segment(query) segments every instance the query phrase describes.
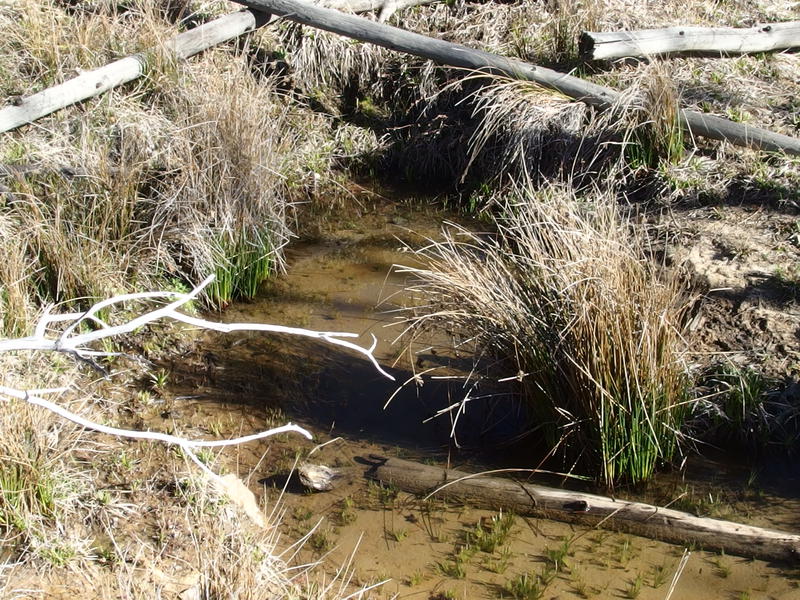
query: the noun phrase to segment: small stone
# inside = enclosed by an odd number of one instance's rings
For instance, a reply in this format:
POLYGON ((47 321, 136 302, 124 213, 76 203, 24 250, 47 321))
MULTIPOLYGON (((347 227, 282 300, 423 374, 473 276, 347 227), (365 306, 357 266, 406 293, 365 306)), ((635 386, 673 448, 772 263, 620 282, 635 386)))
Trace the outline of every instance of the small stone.
POLYGON ((309 463, 301 463, 298 467, 298 473, 301 483, 308 488, 319 491, 330 491, 337 485, 342 477, 341 471, 322 465, 317 465, 309 463))

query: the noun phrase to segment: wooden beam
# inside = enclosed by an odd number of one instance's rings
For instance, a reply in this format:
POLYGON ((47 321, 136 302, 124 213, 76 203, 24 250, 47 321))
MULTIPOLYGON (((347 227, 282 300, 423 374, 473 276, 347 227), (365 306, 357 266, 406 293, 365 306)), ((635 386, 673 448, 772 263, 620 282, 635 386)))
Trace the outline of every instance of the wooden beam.
MULTIPOLYGON (((94 70, 88 71, 61 84, 49 88, 25 98, 16 98, 10 106, 0 109, 0 132, 8 131, 52 113, 60 109, 103 93, 113 88, 136 79, 146 73, 147 61, 145 53, 126 57, 94 70)), ((206 49, 241 35, 265 24, 269 19, 255 11, 246 10, 227 15, 176 36, 164 43, 164 48, 178 59, 185 59, 206 49)))
POLYGON ((700 517, 671 509, 584 493, 552 488, 501 478, 475 475, 461 471, 426 465, 394 458, 370 457, 375 465, 366 473, 368 477, 412 494, 432 494, 439 499, 453 499, 484 508, 508 510, 520 515, 534 516, 635 534, 672 543, 699 546, 705 549, 761 559, 800 562, 800 535, 791 534, 732 522, 700 517))
MULTIPOLYGON (((422 35, 318 6, 301 0, 234 0, 237 2, 296 22, 431 60, 441 64, 532 81, 580 101, 602 109, 609 109, 619 98, 619 93, 611 89, 562 73, 536 65, 422 35)), ((800 139, 693 111, 683 110, 680 118, 690 134, 729 142, 736 145, 771 151, 781 151, 800 156, 800 139)))
POLYGON ((580 36, 580 53, 585 60, 597 60, 630 57, 642 57, 673 53, 689 52, 721 55, 763 52, 800 47, 800 22, 786 22, 782 23, 765 24, 750 28, 671 27, 660 29, 612 32, 582 32, 580 36))

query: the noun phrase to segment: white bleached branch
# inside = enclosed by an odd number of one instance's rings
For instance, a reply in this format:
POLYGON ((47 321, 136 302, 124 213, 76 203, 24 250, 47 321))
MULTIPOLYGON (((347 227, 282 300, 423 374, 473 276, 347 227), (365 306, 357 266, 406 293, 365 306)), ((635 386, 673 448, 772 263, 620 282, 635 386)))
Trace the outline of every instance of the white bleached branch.
MULTIPOLYGON (((395 379, 379 365, 373 354, 378 340, 374 337, 371 347, 365 348, 343 338, 358 338, 358 334, 343 332, 326 332, 276 325, 256 323, 222 323, 192 316, 178 310, 196 298, 203 289, 213 281, 213 276, 209 276, 188 293, 163 291, 123 294, 98 302, 85 311, 56 315, 50 314, 50 308, 46 309, 36 325, 33 335, 23 338, 0 340, 0 352, 15 351, 51 351, 68 353, 82 360, 91 361, 92 357, 116 355, 116 353, 93 350, 90 345, 94 342, 134 331, 146 325, 163 320, 173 320, 206 329, 227 333, 237 331, 260 331, 309 337, 351 350, 366 357, 379 372, 390 379, 395 379), (170 301, 165 305, 133 318, 119 325, 112 326, 101 317, 102 311, 116 305, 151 300, 170 301), (96 329, 80 333, 81 323, 91 323, 96 329), (60 331, 52 326, 59 323, 68 325, 60 331)), ((20 399, 32 405, 44 408, 87 429, 119 437, 157 441, 178 446, 209 478, 227 489, 227 483, 203 463, 193 451, 199 448, 214 448, 241 444, 283 433, 298 433, 312 440, 312 436, 306 429, 290 423, 283 426, 236 438, 219 440, 194 440, 159 432, 131 430, 104 425, 83 417, 41 396, 48 394, 65 392, 69 388, 56 388, 33 390, 22 390, 0 385, 0 396, 20 399)))
POLYGON ((88 345, 98 340, 132 332, 145 325, 164 319, 169 319, 206 329, 227 333, 238 331, 258 331, 302 336, 316 339, 351 350, 366 357, 380 373, 390 379, 395 379, 380 366, 373 353, 378 342, 373 334, 372 344, 368 349, 342 338, 359 337, 356 333, 320 331, 278 325, 254 323, 223 323, 195 317, 177 310, 196 298, 203 289, 213 281, 213 275, 208 277, 188 293, 176 292, 147 292, 119 295, 95 304, 85 312, 51 316, 48 309, 40 319, 32 336, 9 340, 0 340, 0 352, 16 350, 60 351, 74 354, 79 357, 86 358, 111 354, 91 350, 88 345), (158 299, 173 301, 168 304, 116 326, 110 326, 97 315, 104 309, 127 302, 158 299), (53 323, 73 321, 61 334, 55 337, 48 337, 48 329, 53 323), (98 329, 84 333, 75 333, 83 322, 92 322, 98 329))

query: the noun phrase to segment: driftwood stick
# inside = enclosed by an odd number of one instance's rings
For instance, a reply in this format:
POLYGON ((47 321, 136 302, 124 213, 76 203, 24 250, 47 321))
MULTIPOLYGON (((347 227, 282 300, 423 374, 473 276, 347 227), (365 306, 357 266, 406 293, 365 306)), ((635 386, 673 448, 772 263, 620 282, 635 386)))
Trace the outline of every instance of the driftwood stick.
MULTIPOLYGON (((611 108, 619 98, 619 93, 611 89, 536 65, 418 34, 311 4, 301 0, 234 0, 249 7, 289 19, 296 22, 431 60, 442 64, 532 81, 570 97, 601 109, 611 108)), ((690 134, 729 142, 736 145, 771 151, 781 151, 800 156, 800 139, 693 111, 681 110, 681 121, 690 134)))
POLYGON ((585 60, 596 60, 629 57, 637 57, 686 52, 724 54, 735 54, 763 52, 800 47, 800 22, 787 22, 783 23, 765 24, 750 28, 671 27, 662 29, 610 32, 582 32, 580 38, 580 53, 585 60))
MULTIPOLYGON (((31 122, 67 106, 80 102, 138 78, 147 71, 147 59, 144 53, 126 57, 99 68, 84 73, 63 83, 46 89, 26 98, 17 98, 13 104, 0 110, 0 132, 8 131, 31 122)), ((176 36, 165 43, 165 49, 178 59, 185 59, 206 49, 234 38, 265 24, 269 20, 256 12, 246 10, 227 15, 176 36)))
POLYGON ((509 510, 521 515, 528 515, 622 531, 677 544, 694 544, 704 548, 747 557, 796 562, 800 559, 800 536, 732 522, 694 516, 680 511, 584 493, 552 488, 500 478, 480 476, 394 458, 381 458, 366 475, 371 478, 413 494, 431 494, 438 498, 451 498, 484 508, 509 510))

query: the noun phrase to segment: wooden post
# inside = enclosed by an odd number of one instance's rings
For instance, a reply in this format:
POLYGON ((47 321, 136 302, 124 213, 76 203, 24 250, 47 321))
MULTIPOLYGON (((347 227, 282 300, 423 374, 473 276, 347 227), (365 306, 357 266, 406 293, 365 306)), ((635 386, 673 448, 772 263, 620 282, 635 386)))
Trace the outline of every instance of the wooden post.
MULTIPOLYGON (((145 54, 137 54, 116 61, 25 98, 19 98, 10 106, 0 109, 0 132, 4 132, 34 121, 57 110, 100 94, 120 85, 136 79, 144 74, 147 68, 145 54)), ((255 11, 246 10, 227 15, 176 36, 165 43, 165 48, 178 59, 185 59, 208 48, 234 38, 265 24, 269 19, 255 11)))
MULTIPOLYGON (((530 80, 601 109, 608 109, 619 99, 619 93, 608 88, 539 66, 411 32, 311 4, 301 0, 234 0, 239 3, 300 23, 384 47, 429 59, 442 64, 489 73, 497 73, 519 79, 530 80)), ((684 109, 681 113, 681 121, 690 134, 726 141, 736 145, 771 151, 780 151, 800 155, 800 139, 684 109)))
POLYGON ((473 505, 496 510, 501 509, 512 511, 517 514, 535 516, 584 525, 622 531, 678 544, 694 544, 706 549, 759 559, 798 562, 800 558, 800 536, 727 521, 693 516, 687 513, 646 504, 524 483, 508 479, 475 475, 459 471, 392 458, 371 457, 375 465, 366 473, 368 477, 412 494, 431 494, 435 497, 455 499, 473 505))
POLYGON ((639 57, 682 52, 693 52, 719 55, 764 52, 792 48, 800 46, 800 21, 759 25, 749 28, 672 27, 663 29, 611 32, 582 32, 580 38, 580 53, 585 60, 596 60, 629 57, 639 57))

